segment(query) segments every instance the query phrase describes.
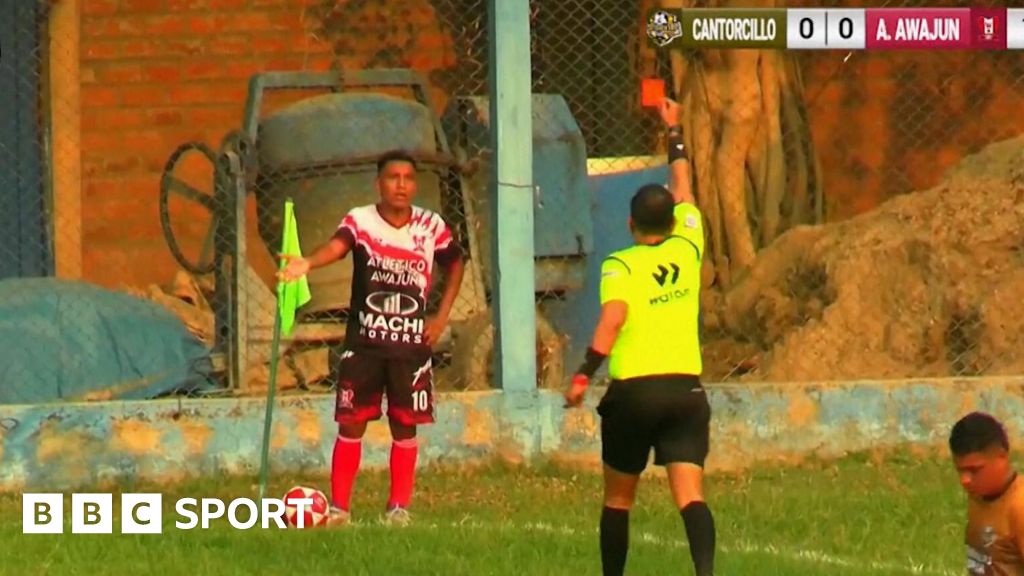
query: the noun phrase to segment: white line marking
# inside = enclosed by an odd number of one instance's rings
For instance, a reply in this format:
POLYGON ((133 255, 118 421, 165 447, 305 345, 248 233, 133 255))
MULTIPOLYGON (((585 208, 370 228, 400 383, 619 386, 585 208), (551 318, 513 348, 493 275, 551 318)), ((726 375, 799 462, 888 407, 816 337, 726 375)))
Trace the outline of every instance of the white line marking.
MULTIPOLYGON (((890 562, 870 561, 833 555, 820 551, 783 549, 771 544, 763 545, 747 541, 740 541, 732 546, 717 545, 716 552, 722 554, 768 555, 791 561, 847 568, 858 568, 874 573, 890 573, 894 572, 924 576, 960 576, 961 572, 915 562, 900 564, 890 562)), ((586 532, 566 525, 559 526, 540 522, 531 522, 524 524, 480 522, 468 516, 459 521, 445 524, 412 522, 413 527, 437 530, 463 529, 542 533, 569 536, 586 536, 586 532)), ((645 531, 633 531, 630 539, 652 545, 688 549, 685 539, 666 539, 645 531)), ((356 521, 352 525, 363 526, 368 524, 356 521)), ((596 528, 592 536, 598 535, 596 528)))

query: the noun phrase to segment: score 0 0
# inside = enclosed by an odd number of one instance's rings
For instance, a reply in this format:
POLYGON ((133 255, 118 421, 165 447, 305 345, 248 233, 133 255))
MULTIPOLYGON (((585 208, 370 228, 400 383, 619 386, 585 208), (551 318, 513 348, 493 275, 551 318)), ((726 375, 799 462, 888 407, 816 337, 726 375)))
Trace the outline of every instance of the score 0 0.
POLYGON ((866 40, 866 30, 865 11, 861 9, 788 9, 787 14, 787 49, 864 49, 866 40))

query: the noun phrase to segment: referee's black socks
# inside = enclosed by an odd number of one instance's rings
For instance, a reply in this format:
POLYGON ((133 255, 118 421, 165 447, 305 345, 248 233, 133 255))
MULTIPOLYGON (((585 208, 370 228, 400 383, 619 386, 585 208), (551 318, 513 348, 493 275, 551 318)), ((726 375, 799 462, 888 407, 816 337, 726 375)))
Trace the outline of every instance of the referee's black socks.
POLYGON ((603 507, 600 523, 600 543, 603 572, 603 576, 623 576, 625 567, 629 543, 629 510, 603 507))
POLYGON ((713 576, 716 534, 712 513, 704 501, 693 501, 680 510, 686 531, 692 558, 697 576, 713 576))

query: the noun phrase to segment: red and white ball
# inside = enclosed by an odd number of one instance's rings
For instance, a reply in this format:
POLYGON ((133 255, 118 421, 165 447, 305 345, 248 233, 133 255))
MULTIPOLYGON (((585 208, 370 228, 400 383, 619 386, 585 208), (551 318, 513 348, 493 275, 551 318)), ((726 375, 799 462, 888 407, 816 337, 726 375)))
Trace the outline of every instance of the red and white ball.
POLYGON ((329 504, 326 495, 321 491, 314 488, 303 486, 296 486, 289 490, 284 497, 286 522, 293 527, 299 528, 299 507, 295 500, 307 499, 312 500, 312 505, 308 502, 302 504, 303 528, 311 528, 324 525, 327 521, 329 510, 329 504))

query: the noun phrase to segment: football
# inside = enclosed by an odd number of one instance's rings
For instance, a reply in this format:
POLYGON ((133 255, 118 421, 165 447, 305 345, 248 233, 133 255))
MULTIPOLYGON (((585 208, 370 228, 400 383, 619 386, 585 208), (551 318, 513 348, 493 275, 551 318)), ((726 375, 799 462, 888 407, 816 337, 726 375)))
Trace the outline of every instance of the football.
POLYGON ((311 500, 312 504, 306 503, 301 507, 303 522, 301 528, 311 528, 324 525, 328 517, 329 505, 326 495, 318 489, 304 486, 296 486, 289 490, 284 497, 286 520, 289 526, 299 528, 300 509, 295 500, 307 499, 311 500))

